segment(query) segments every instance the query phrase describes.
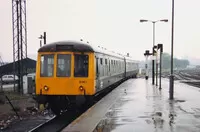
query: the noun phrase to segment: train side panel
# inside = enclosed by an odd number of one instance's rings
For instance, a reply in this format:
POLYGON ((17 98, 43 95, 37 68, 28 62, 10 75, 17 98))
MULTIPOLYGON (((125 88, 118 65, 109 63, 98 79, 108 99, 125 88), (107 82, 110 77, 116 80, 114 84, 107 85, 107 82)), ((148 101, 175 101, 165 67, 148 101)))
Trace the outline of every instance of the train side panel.
POLYGON ((98 92, 123 79, 124 77, 124 73, 125 69, 124 60, 123 58, 115 57, 113 56, 100 53, 95 53, 96 67, 96 91, 98 92))
POLYGON ((127 78, 132 77, 136 77, 138 73, 139 69, 138 68, 138 63, 137 62, 126 58, 126 76, 127 78))

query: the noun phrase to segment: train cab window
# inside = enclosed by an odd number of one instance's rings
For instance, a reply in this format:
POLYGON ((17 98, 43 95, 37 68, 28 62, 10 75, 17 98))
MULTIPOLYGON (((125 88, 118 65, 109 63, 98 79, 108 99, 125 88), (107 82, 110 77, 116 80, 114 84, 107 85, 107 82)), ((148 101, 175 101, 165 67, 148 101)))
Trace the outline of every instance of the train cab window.
POLYGON ((88 71, 89 67, 88 63, 89 59, 88 55, 83 55, 75 54, 74 57, 74 77, 88 77, 88 71))
POLYGON ((57 57, 57 77, 69 77, 70 76, 71 66, 71 55, 67 54, 58 54, 57 57))
POLYGON ((53 76, 54 66, 54 55, 49 55, 51 54, 47 55, 42 55, 40 59, 40 66, 41 64, 40 71, 40 76, 43 77, 52 77, 53 76))

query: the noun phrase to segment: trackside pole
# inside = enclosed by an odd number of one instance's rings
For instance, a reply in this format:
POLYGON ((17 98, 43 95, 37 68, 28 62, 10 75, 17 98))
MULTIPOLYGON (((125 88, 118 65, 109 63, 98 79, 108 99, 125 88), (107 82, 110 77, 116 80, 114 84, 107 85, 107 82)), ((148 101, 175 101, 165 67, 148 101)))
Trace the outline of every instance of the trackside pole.
POLYGON ((144 56, 146 57, 145 68, 145 79, 148 80, 148 75, 149 77, 148 72, 148 56, 144 56))

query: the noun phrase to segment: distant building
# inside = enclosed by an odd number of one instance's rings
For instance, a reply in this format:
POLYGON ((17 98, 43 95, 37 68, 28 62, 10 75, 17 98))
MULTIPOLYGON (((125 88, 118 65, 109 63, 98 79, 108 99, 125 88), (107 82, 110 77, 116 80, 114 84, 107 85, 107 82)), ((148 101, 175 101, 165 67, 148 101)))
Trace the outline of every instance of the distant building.
MULTIPOLYGON (((34 73, 36 72, 36 61, 29 58, 28 58, 21 60, 23 64, 23 74, 34 73)), ((0 76, 7 75, 13 75, 14 73, 14 63, 7 63, 9 64, 5 64, 1 66, 0 67, 0 76)), ((18 62, 19 61, 15 62, 15 67, 17 71, 18 66, 18 62)), ((16 73, 17 75, 17 72, 16 73)))

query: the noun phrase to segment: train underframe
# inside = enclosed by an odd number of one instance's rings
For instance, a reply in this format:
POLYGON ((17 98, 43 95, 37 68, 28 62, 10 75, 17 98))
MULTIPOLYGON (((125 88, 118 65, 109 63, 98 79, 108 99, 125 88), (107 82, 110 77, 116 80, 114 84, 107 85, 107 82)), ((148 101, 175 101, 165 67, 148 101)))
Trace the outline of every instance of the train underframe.
MULTIPOLYGON (((106 88, 94 95, 38 95, 35 97, 36 101, 40 104, 45 104, 43 105, 47 106, 47 109, 51 109, 52 110, 54 114, 59 115, 63 112, 73 110, 80 109, 85 106, 91 105, 95 101, 94 98, 97 94, 104 92, 105 90, 109 90, 109 88, 106 88)), ((132 75, 132 76, 127 77, 117 82, 111 86, 108 87, 112 87, 113 85, 117 85, 122 82, 130 78, 136 78, 136 75, 132 75)))
POLYGON ((54 114, 59 115, 63 112, 73 110, 80 109, 85 106, 88 105, 92 104, 94 100, 94 96, 92 95, 60 95, 37 95, 35 99, 40 104, 44 104, 47 109, 51 109, 52 110, 54 114))

